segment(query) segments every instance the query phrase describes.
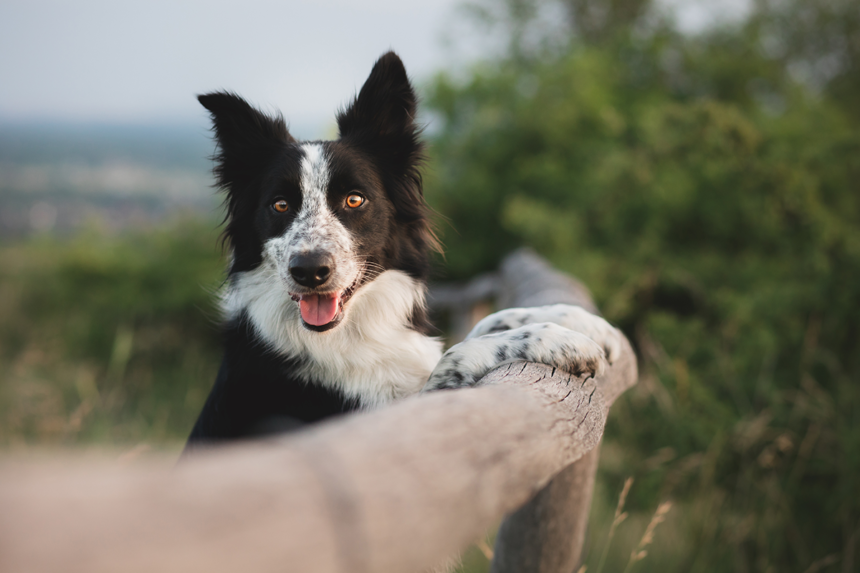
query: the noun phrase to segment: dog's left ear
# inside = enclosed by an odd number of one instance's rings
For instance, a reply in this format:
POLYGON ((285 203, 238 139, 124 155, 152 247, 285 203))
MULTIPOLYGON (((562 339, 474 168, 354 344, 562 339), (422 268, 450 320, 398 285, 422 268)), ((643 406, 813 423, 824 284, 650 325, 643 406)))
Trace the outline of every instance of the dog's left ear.
POLYGON ((427 212, 423 197, 422 180, 419 168, 424 160, 423 145, 419 139, 420 130, 415 123, 417 99, 402 62, 394 52, 388 52, 379 58, 355 100, 344 110, 338 113, 337 119, 341 140, 367 153, 378 166, 387 192, 394 205, 401 220, 412 222, 425 222, 427 212))
POLYGON ((388 52, 379 58, 356 98, 348 107, 336 115, 341 138, 354 140, 378 148, 402 145, 404 138, 417 144, 417 129, 414 121, 417 103, 417 99, 401 59, 393 52, 388 52))

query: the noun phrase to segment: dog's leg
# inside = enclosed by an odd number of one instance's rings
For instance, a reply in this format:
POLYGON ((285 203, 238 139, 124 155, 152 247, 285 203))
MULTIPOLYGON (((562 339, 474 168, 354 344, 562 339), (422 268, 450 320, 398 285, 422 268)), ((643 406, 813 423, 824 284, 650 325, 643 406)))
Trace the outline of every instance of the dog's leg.
POLYGON ((609 364, 613 363, 621 353, 623 334, 604 319, 587 311, 581 307, 564 304, 556 304, 537 307, 507 309, 489 315, 476 324, 467 336, 466 339, 509 330, 531 323, 554 323, 587 336, 603 347, 609 364))
POLYGON ((464 342, 454 346, 446 352, 431 374, 423 391, 473 386, 494 367, 502 363, 517 360, 547 364, 579 376, 585 374, 595 377, 603 372, 608 357, 610 363, 620 354, 622 334, 603 319, 589 313, 581 308, 568 305, 550 305, 542 307, 511 309, 492 314, 478 323, 464 342))
POLYGON ((605 355, 602 347, 585 335, 552 323, 526 324, 515 329, 470 338, 448 350, 437 365, 425 386, 424 391, 472 386, 494 367, 505 362, 519 360, 546 364, 577 375, 588 374, 594 376, 602 373, 605 366, 605 355))

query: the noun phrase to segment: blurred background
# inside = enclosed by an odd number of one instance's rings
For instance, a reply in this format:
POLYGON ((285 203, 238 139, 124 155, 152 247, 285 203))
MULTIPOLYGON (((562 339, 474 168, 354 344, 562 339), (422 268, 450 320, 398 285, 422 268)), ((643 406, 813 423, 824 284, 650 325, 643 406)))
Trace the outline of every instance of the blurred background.
MULTIPOLYGON (((233 89, 267 111, 281 109, 299 138, 333 137, 334 111, 356 93, 378 55, 392 47, 402 56, 423 97, 423 121, 430 151, 425 194, 437 213, 447 256, 437 262, 437 281, 460 281, 495 267, 500 257, 524 243, 587 283, 607 318, 626 332, 640 357, 641 383, 615 404, 606 431, 587 547, 588 571, 857 571, 860 567, 860 6, 856 0, 528 0, 315 2, 149 2, 136 6, 97 0, 38 1, 0 3, 0 454, 50 447, 178 452, 213 382, 220 358, 215 297, 223 279, 224 255, 218 245, 220 203, 210 185, 208 156, 213 150, 206 116, 193 94, 221 88, 233 89), (642 536, 660 501, 674 502, 642 554, 642 536), (624 521, 608 535, 622 484, 633 476, 624 521)), ((476 548, 465 554, 463 571, 487 571, 486 555, 476 548)))

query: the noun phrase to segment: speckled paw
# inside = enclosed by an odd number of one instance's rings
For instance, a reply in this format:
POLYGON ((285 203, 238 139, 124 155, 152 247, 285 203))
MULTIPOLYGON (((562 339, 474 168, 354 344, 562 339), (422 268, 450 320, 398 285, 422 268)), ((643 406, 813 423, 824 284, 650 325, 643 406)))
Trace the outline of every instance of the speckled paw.
POLYGON ((423 391, 474 386, 492 369, 502 363, 519 360, 546 364, 579 376, 585 375, 596 376, 603 373, 606 363, 604 349, 588 336, 551 322, 522 325, 512 329, 468 338, 447 351, 431 374, 423 391))
POLYGON ((510 330, 532 323, 554 323, 587 336, 603 347, 607 360, 611 365, 621 354, 623 334, 604 319, 587 311, 581 307, 563 304, 556 304, 538 307, 508 309, 491 314, 480 321, 468 335, 467 339, 510 330))

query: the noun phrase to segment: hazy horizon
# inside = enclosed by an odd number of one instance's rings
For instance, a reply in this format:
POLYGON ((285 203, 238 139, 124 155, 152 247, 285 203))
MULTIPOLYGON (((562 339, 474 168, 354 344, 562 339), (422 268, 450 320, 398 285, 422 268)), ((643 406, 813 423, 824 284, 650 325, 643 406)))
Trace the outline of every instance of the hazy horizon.
POLYGON ((455 6, 460 0, 369 0, 358 5, 342 0, 327 0, 317 3, 249 1, 240 9, 226 2, 170 2, 159 0, 139 5, 118 4, 99 0, 83 0, 72 4, 54 0, 38 0, 0 4, 0 122, 7 124, 171 124, 206 125, 206 113, 194 98, 196 94, 221 89, 233 90, 268 112, 281 110, 301 138, 320 137, 333 120, 335 110, 353 97, 379 56, 391 48, 401 55, 412 78, 420 82, 448 62, 443 36, 457 18, 455 6))
MULTIPOLYGON (((464 0, 365 0, 359 4, 345 0, 323 0, 316 2, 249 0, 239 7, 229 2, 178 1, 159 0, 133 5, 102 0, 81 0, 71 3, 54 0, 0 3, 0 124, 37 125, 185 125, 206 128, 208 116, 195 99, 195 94, 221 89, 235 91, 265 111, 281 111, 299 138, 321 138, 332 127, 335 110, 349 101, 362 84, 376 59, 390 48, 400 53, 413 80, 420 85, 441 69, 455 69, 495 51, 495 38, 479 31, 458 7, 464 0)), ((676 14, 682 27, 691 30, 705 28, 709 22, 743 10, 749 0, 660 0, 676 14)))

